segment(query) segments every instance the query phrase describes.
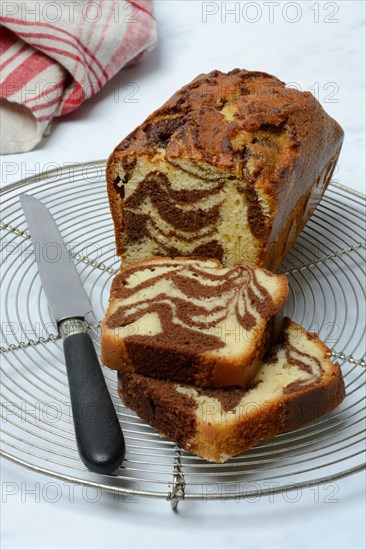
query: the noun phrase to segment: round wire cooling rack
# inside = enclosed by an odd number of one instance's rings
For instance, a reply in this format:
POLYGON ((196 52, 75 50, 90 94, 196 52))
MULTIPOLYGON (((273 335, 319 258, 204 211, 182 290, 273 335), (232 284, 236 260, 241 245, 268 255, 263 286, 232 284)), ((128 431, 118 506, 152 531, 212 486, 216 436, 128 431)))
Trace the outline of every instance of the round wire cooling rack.
POLYGON ((150 427, 122 405, 117 394, 115 373, 103 369, 125 435, 127 450, 125 462, 114 475, 100 475, 89 472, 80 461, 75 443, 62 345, 42 290, 34 252, 18 197, 20 192, 28 192, 41 199, 52 212, 91 300, 95 321, 91 321, 90 331, 99 352, 99 326, 107 305, 112 275, 118 270, 119 261, 115 254, 114 235, 105 188, 104 160, 52 170, 13 184, 1 191, 2 211, 0 230, 2 234, 1 261, 2 278, 1 335, 1 456, 30 469, 62 480, 113 492, 127 502, 137 496, 169 499, 175 509, 179 500, 245 499, 323 484, 329 483, 364 469, 365 441, 365 361, 362 357, 365 334, 365 277, 364 266, 365 242, 365 196, 333 182, 280 269, 289 276, 290 291, 285 313, 308 329, 317 332, 332 350, 332 355, 340 362, 346 385, 346 399, 336 410, 305 427, 264 442, 223 464, 211 464, 184 451, 150 427))

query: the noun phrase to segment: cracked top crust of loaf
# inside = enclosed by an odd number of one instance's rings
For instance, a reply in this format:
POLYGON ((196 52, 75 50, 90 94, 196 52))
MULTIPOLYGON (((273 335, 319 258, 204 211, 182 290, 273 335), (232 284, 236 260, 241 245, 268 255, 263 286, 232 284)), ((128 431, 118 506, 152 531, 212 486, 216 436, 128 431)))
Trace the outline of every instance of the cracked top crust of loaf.
POLYGON ((226 266, 239 262, 261 265, 274 270, 294 242, 319 201, 331 177, 343 139, 343 130, 325 111, 311 93, 288 88, 279 79, 265 73, 235 69, 227 74, 217 71, 201 75, 176 93, 118 145, 110 157, 107 166, 107 184, 116 237, 117 251, 128 264, 152 256, 200 256, 217 258, 226 266))

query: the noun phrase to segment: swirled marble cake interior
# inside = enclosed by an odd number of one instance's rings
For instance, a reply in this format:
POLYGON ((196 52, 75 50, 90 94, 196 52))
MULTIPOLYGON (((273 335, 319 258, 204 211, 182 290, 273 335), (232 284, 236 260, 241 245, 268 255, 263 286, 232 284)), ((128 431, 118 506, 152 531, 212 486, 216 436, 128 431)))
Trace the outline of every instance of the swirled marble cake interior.
POLYGON ((317 205, 331 177, 343 139, 343 130, 324 110, 311 93, 288 88, 278 79, 265 73, 235 69, 227 74, 217 71, 201 75, 180 90, 118 145, 108 160, 107 171, 108 192, 114 225, 118 253, 126 264, 138 262, 151 256, 196 256, 217 258, 225 267, 240 263, 259 265, 272 269, 279 265, 317 205))
POLYGON ((135 372, 148 376, 208 387, 243 386, 249 383, 257 371, 262 357, 272 341, 276 330, 276 320, 287 298, 288 284, 285 276, 274 274, 264 269, 239 265, 224 269, 217 260, 205 260, 197 258, 152 258, 139 264, 128 266, 113 280, 109 307, 102 328, 102 361, 109 368, 129 372, 135 372))
POLYGON ((279 343, 272 348, 259 369, 250 387, 243 389, 206 389, 154 379, 131 373, 119 373, 119 392, 124 403, 163 435, 167 436, 185 449, 210 461, 223 462, 263 440, 282 432, 296 429, 334 409, 344 398, 345 390, 340 367, 329 360, 330 351, 315 334, 311 334, 295 323, 286 318, 279 343))

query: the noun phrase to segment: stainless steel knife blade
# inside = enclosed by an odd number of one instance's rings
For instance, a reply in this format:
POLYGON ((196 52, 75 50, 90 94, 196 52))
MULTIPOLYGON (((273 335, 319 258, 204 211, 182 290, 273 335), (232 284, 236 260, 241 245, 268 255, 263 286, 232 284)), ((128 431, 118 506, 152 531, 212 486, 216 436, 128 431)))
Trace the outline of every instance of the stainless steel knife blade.
POLYGON ((80 317, 84 318, 93 311, 89 299, 83 286, 71 257, 63 241, 62 237, 48 208, 39 200, 27 194, 21 194, 19 197, 25 214, 35 253, 42 284, 44 290, 54 318, 58 324, 63 319, 80 317))

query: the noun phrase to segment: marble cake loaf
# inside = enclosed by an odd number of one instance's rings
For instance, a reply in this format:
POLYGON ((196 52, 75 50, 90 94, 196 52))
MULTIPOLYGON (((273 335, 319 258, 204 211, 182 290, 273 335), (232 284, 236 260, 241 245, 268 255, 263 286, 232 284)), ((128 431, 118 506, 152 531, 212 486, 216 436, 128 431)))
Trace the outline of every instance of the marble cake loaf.
POLYGON ((151 256, 196 256, 217 258, 226 267, 240 262, 251 265, 259 265, 274 270, 281 262, 316 207, 332 175, 343 140, 343 130, 324 110, 311 93, 288 88, 279 79, 265 73, 235 69, 227 74, 217 71, 201 75, 174 95, 119 144, 109 158, 107 166, 107 184, 118 253, 126 264, 138 262, 151 256))
POLYGON ((119 373, 119 393, 125 405, 134 411, 149 424, 187 450, 209 461, 224 462, 231 457, 255 445, 261 440, 273 437, 279 433, 296 429, 334 409, 343 400, 345 393, 344 384, 339 366, 330 362, 328 349, 315 334, 309 334, 300 326, 286 319, 281 341, 273 348, 248 389, 205 389, 156 380, 133 373, 119 373))
POLYGON ((284 305, 288 290, 287 278, 283 275, 276 275, 264 269, 237 265, 230 268, 222 268, 218 260, 211 260, 183 258, 152 258, 141 263, 126 267, 113 281, 109 307, 102 325, 101 355, 103 364, 112 369, 127 372, 135 372, 146 376, 207 387, 244 386, 249 383, 258 370, 261 359, 274 337, 284 305))

